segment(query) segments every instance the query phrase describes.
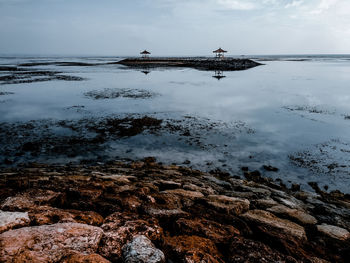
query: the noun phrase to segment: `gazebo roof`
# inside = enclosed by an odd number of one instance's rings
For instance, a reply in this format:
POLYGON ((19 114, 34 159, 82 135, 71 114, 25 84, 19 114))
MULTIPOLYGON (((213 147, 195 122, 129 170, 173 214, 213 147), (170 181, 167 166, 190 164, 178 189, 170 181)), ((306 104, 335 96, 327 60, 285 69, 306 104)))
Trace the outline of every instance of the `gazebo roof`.
POLYGON ((225 53, 228 51, 222 50, 224 49, 220 48, 212 52, 215 53, 225 53))
POLYGON ((145 50, 140 53, 141 54, 152 54, 146 50, 145 50))

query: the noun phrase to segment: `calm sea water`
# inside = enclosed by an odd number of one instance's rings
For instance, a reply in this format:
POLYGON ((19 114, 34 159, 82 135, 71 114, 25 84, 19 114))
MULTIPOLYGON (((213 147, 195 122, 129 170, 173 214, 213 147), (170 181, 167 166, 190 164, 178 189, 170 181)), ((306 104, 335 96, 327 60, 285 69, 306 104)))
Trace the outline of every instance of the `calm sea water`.
MULTIPOLYGON (((190 69, 164 69, 140 70, 132 70, 119 65, 77 66, 58 66, 53 64, 26 68, 30 70, 45 70, 62 72, 62 74, 83 77, 84 81, 67 81, 57 80, 38 82, 0 85, 0 91, 6 95, 0 95, 0 125, 48 120, 77 120, 89 118, 101 118, 105 116, 133 114, 148 115, 161 119, 178 120, 194 117, 194 121, 185 122, 202 143, 204 147, 189 143, 167 133, 155 135, 145 133, 133 137, 110 141, 102 154, 107 159, 116 157, 133 159, 148 156, 155 156, 160 162, 181 164, 188 159, 192 167, 207 171, 217 168, 241 175, 240 168, 247 165, 251 170, 258 169, 267 176, 301 184, 307 188, 307 182, 314 181, 345 192, 350 192, 350 56, 254 56, 264 65, 248 70, 222 73, 225 77, 220 79, 214 78, 215 72, 201 71, 190 69), (90 91, 102 91, 106 89, 112 90, 124 89, 149 91, 156 96, 150 98, 120 98, 95 100, 83 95, 90 91), (264 171, 261 165, 271 165, 280 169, 278 173, 264 171), (216 123, 214 130, 202 129, 202 125, 209 125, 216 123)), ((118 57, 66 58, 7 57, 0 59, 0 66, 11 66, 23 63, 69 61, 91 63, 102 63, 118 61, 118 57)), ((12 158, 15 162, 34 161, 66 162, 74 159, 42 155, 23 158, 3 154, 2 158, 12 158)), ((9 72, 0 72, 0 77, 9 75, 9 72)))

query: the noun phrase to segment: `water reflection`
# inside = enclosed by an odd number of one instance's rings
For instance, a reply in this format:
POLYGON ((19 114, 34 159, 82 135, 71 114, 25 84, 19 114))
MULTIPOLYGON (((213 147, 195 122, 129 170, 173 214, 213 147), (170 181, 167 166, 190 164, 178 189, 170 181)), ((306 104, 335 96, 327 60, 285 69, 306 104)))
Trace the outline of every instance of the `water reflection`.
POLYGON ((142 70, 141 72, 145 74, 146 75, 147 75, 152 71, 148 70, 142 70))
POLYGON ((220 70, 217 70, 213 73, 215 74, 211 77, 218 79, 218 80, 222 80, 221 79, 226 77, 224 74, 224 72, 220 70))
MULTIPOLYGON (((182 163, 189 159, 192 167, 209 171, 218 167, 234 174, 241 174, 240 167, 247 166, 252 170, 261 168, 263 164, 280 168, 285 180, 305 184, 310 181, 327 184, 330 188, 349 192, 350 178, 350 120, 350 100, 348 86, 350 79, 349 60, 335 60, 331 61, 276 61, 266 62, 266 66, 243 71, 201 71, 192 69, 170 68, 163 70, 145 67, 134 70, 126 70, 122 67, 111 66, 75 67, 50 65, 27 68, 32 72, 39 70, 47 72, 61 72, 65 74, 84 78, 84 81, 62 81, 54 80, 31 83, 6 84, 0 85, 0 93, 8 95, 0 96, 0 144, 5 156, 0 156, 0 164, 6 158, 15 162, 24 160, 39 161, 38 157, 21 150, 26 142, 39 144, 38 139, 46 138, 48 142, 57 142, 59 149, 47 147, 47 151, 74 154, 73 144, 65 134, 74 134, 75 145, 85 144, 88 148, 81 153, 95 159, 99 156, 104 160, 118 156, 132 159, 153 156, 163 163, 182 163), (146 132, 132 137, 107 141, 99 141, 107 136, 93 137, 92 128, 98 132, 101 120, 112 119, 113 128, 118 122, 118 118, 131 120, 130 115, 137 119, 150 115, 158 120, 162 120, 165 130, 158 130, 151 134, 146 132), (214 125, 212 129, 207 129, 214 121, 223 125, 214 125), (68 145, 72 145, 72 151, 66 151, 68 145), (34 125, 36 133, 30 132, 34 125), (25 142, 16 148, 18 142, 25 142), (12 137, 15 143, 9 143, 12 137), (308 170, 316 171, 309 174, 308 170)), ((23 58, 12 62, 0 58, 0 64, 15 65, 33 61, 23 58)), ((87 59, 66 59, 86 63, 87 59)), ((280 177, 281 173, 268 173, 272 177, 280 177)), ((11 72, 1 72, 2 76, 11 75, 11 72)), ((28 143, 23 149, 32 149, 28 143)), ((48 155, 39 151, 40 156, 48 155)), ((58 61, 67 61, 63 57, 58 61)))

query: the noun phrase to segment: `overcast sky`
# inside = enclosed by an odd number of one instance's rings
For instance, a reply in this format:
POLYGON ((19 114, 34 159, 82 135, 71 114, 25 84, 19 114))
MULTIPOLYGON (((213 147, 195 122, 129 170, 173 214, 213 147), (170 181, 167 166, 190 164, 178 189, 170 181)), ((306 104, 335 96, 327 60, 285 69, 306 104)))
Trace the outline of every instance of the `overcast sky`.
POLYGON ((350 53, 350 0, 97 0, 0 0, 0 54, 80 55, 137 55, 142 49, 148 49, 155 55, 211 55, 211 51, 219 47, 226 49, 231 55, 254 54, 313 54, 350 53))

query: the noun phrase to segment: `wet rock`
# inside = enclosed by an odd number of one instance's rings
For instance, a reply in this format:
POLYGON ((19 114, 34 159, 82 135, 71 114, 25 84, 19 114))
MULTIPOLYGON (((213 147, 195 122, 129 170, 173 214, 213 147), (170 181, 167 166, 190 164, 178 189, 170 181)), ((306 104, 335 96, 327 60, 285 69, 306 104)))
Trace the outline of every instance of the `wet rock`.
POLYGON ((304 204, 302 202, 291 196, 287 196, 283 197, 274 197, 275 199, 276 200, 281 204, 293 209, 297 209, 302 210, 302 208, 304 204))
POLYGON ((1 205, 1 209, 3 210, 10 211, 27 211, 31 209, 36 206, 43 205, 52 204, 56 202, 59 198, 61 195, 61 193, 54 192, 50 190, 43 190, 37 189, 39 190, 31 190, 27 191, 22 194, 19 194, 14 197, 10 197, 5 200, 1 205))
POLYGON ((310 263, 331 263, 328 261, 317 257, 313 257, 309 259, 310 263))
POLYGON ((255 234, 268 241, 271 246, 275 247, 275 246, 283 248, 284 252, 291 255, 298 255, 298 257, 305 257, 305 253, 302 247, 307 241, 307 237, 305 231, 303 227, 297 224, 287 220, 278 218, 271 213, 266 211, 260 210, 251 210, 241 216, 247 222, 252 229, 255 234))
POLYGON ((181 188, 181 183, 176 182, 169 180, 160 180, 155 183, 159 188, 160 191, 175 189, 181 188))
POLYGON ((187 217, 189 214, 186 212, 180 209, 164 209, 150 208, 146 210, 146 212, 147 214, 153 217, 165 219, 173 218, 187 217))
POLYGON ((118 260, 122 255, 122 250, 123 246, 135 236, 138 235, 143 235, 151 240, 156 243, 160 243, 163 238, 163 229, 159 225, 157 221, 153 219, 145 220, 139 219, 135 216, 130 216, 119 213, 115 213, 106 218, 105 223, 101 227, 104 231, 99 251, 101 255, 113 260, 118 260))
POLYGON ((215 194, 215 190, 212 187, 208 186, 200 186, 190 183, 186 183, 188 184, 184 184, 183 187, 184 190, 188 190, 196 192, 200 192, 204 194, 205 195, 211 195, 215 194))
POLYGON ((102 234, 102 229, 97 227, 74 223, 65 223, 63 224, 59 224, 19 228, 21 229, 11 230, 0 234, 0 242, 2 249, 0 252, 0 261, 5 262, 57 262, 74 251, 91 254, 97 250, 102 234))
MULTIPOLYGON (((91 166, 86 164, 61 166, 33 164, 29 167, 16 167, 0 170, 0 195, 1 205, 8 211, 26 211, 31 221, 29 225, 67 223, 75 222, 99 225, 103 221, 103 234, 97 250, 78 250, 74 247, 61 249, 60 255, 46 251, 59 249, 61 245, 47 245, 37 261, 50 262, 51 253, 59 262, 97 261, 106 259, 115 262, 121 262, 123 258, 122 251, 124 246, 132 241, 135 236, 140 235, 146 236, 157 247, 161 248, 169 262, 241 262, 245 259, 251 262, 322 262, 322 258, 334 262, 346 262, 349 257, 349 238, 345 240, 338 239, 321 232, 322 228, 311 225, 314 218, 323 223, 349 230, 350 222, 349 196, 337 192, 325 193, 292 192, 288 189, 276 186, 267 181, 257 182, 235 179, 222 172, 209 174, 183 167, 165 166, 155 162, 154 158, 150 158, 138 164, 133 163, 113 162, 91 166), (308 238, 305 236, 304 223, 308 238), (257 208, 263 210, 248 210, 257 208), (103 258, 93 253, 99 253, 103 258)), ((18 262, 31 262, 38 258, 38 252, 29 241, 29 247, 15 257, 18 262)), ((77 237, 64 237, 60 242, 64 244, 77 237)), ((84 231, 79 231, 79 236, 85 237, 84 231)), ((44 246, 39 235, 40 248, 44 246)), ((3 232, 2 235, 15 230, 3 232)))
POLYGON ((262 263, 279 262, 286 262, 295 263, 299 262, 299 261, 289 256, 284 255, 278 251, 271 248, 265 244, 261 242, 253 240, 242 238, 244 237, 234 237, 234 238, 229 248, 229 258, 228 262, 233 263, 237 263, 258 262, 262 263))
POLYGON ((275 200, 271 199, 258 199, 260 200, 255 200, 252 202, 255 207, 259 209, 264 209, 278 205, 278 204, 275 200))
POLYGON ((205 197, 204 196, 201 192, 190 191, 182 189, 177 189, 173 190, 167 190, 163 193, 172 194, 178 195, 182 197, 192 199, 205 197))
POLYGON ((300 191, 301 187, 300 188, 300 184, 292 184, 291 189, 291 191, 295 192, 300 191))
POLYGON ((211 176, 205 176, 203 177, 211 182, 215 183, 215 184, 223 187, 227 189, 231 189, 232 187, 230 183, 226 181, 218 179, 217 177, 211 176))
POLYGON ((259 187, 253 186, 249 186, 241 184, 241 185, 234 187, 233 195, 234 193, 234 195, 238 195, 238 194, 242 196, 245 194, 246 194, 247 198, 254 199, 268 198, 271 194, 271 192, 270 190, 259 187), (242 193, 238 193, 237 191, 244 192, 242 193))
POLYGON ((277 172, 279 171, 279 169, 270 165, 263 165, 263 167, 266 171, 277 172))
POLYGON ((269 229, 269 234, 280 236, 287 238, 293 238, 300 241, 304 241, 307 239, 306 236, 305 231, 303 227, 297 224, 284 219, 281 219, 275 216, 271 213, 266 211, 260 210, 251 210, 241 216, 249 222, 256 224, 259 228, 260 225, 263 228, 269 229))
POLYGON ((192 235, 193 236, 181 236, 167 237, 165 240, 165 245, 167 253, 170 259, 176 262, 195 263, 205 262, 208 263, 223 263, 222 256, 215 245, 211 240, 204 238, 192 235))
POLYGON ((29 216, 33 224, 37 225, 41 225, 57 223, 73 222, 77 223, 81 223, 98 226, 103 223, 103 217, 97 213, 92 211, 65 210, 46 206, 39 207, 35 207, 29 212, 29 216))
POLYGON ((137 235, 128 244, 123 247, 123 257, 125 263, 165 263, 165 257, 163 252, 155 247, 153 243, 144 235, 137 235))
POLYGON ((249 200, 245 199, 244 199, 222 195, 210 195, 207 197, 207 201, 208 205, 218 211, 224 212, 227 214, 231 214, 238 215, 242 213, 243 213, 249 209, 250 204, 249 200))
POLYGON ((97 254, 91 254, 87 255, 82 253, 75 253, 71 255, 59 262, 62 263, 109 263, 111 262, 97 254))
POLYGON ((175 226, 175 232, 184 235, 194 235, 210 239, 216 244, 221 243, 227 243, 233 236, 241 234, 239 230, 230 225, 223 225, 216 222, 204 219, 189 219, 181 218, 176 221, 175 226))
POLYGON ((343 241, 347 240, 350 238, 350 234, 348 230, 335 226, 331 225, 324 224, 320 225, 317 225, 317 230, 321 233, 331 238, 343 241))
POLYGON ((27 212, 21 213, 23 212, 9 212, 1 211, 0 209, 0 233, 4 232, 11 229, 27 226, 29 225, 30 221, 29 217, 27 212))
POLYGON ((302 224, 306 225, 310 224, 311 225, 317 224, 317 219, 309 214, 303 211, 289 208, 283 205, 278 205, 267 209, 267 211, 271 212, 277 215, 288 218, 292 220, 295 220, 302 224))

